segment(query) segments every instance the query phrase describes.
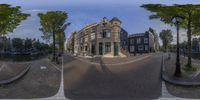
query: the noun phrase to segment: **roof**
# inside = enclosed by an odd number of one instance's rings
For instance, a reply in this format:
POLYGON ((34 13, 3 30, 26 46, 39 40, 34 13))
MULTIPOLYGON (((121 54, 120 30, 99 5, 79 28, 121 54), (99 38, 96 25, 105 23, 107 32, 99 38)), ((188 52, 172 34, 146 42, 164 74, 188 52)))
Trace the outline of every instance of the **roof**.
POLYGON ((98 23, 94 23, 92 24, 86 25, 85 27, 78 31, 79 33, 81 31, 92 27, 98 25, 98 23))
POLYGON ((133 34, 130 34, 129 37, 134 37, 141 36, 145 36, 147 34, 145 33, 137 33, 133 34))
POLYGON ((122 23, 121 20, 120 20, 116 17, 114 17, 111 19, 111 23, 113 21, 119 21, 121 23, 122 23))

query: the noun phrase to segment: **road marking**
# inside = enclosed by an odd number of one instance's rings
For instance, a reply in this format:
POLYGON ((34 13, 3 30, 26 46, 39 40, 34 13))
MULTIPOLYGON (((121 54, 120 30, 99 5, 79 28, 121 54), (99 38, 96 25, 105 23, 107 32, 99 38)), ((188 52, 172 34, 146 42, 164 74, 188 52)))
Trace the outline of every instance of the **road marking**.
MULTIPOLYGON (((151 55, 153 54, 149 55, 139 58, 129 61, 119 63, 111 64, 103 64, 106 65, 122 65, 131 63, 145 59, 151 56, 153 56, 151 55)), ((84 62, 95 65, 100 65, 100 63, 98 63, 87 61, 81 59, 76 57, 77 59, 83 62, 84 62)))
POLYGON ((40 69, 44 70, 48 68, 45 66, 40 66, 40 69))

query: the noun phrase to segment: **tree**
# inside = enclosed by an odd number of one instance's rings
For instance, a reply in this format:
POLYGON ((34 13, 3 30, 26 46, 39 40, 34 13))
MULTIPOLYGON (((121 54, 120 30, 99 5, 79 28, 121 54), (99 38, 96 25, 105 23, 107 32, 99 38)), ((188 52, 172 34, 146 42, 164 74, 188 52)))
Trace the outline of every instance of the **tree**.
POLYGON ((65 30, 66 28, 69 24, 68 22, 66 25, 66 21, 68 17, 67 13, 63 11, 50 11, 46 13, 39 13, 38 15, 40 18, 40 22, 41 26, 40 31, 42 31, 44 35, 44 36, 53 37, 53 60, 55 60, 56 54, 56 49, 55 45, 56 39, 55 39, 56 37, 56 33, 57 35, 60 31, 61 30, 65 30))
POLYGON ((42 47, 42 46, 39 40, 38 40, 34 42, 33 43, 33 47, 39 51, 41 51, 42 47))
POLYGON ((24 48, 26 51, 31 49, 32 47, 32 40, 27 38, 26 38, 24 42, 24 48))
POLYGON ((159 19, 165 23, 166 24, 174 25, 173 24, 171 20, 174 16, 180 16, 184 18, 184 19, 180 26, 182 28, 187 29, 188 45, 188 61, 187 65, 190 69, 192 68, 191 53, 191 39, 192 35, 195 35, 200 34, 200 18, 199 20, 200 12, 200 5, 187 4, 183 5, 176 5, 178 4, 167 6, 168 5, 156 4, 147 4, 140 6, 142 7, 154 13, 154 14, 149 17, 151 19, 159 19))
POLYGON ((162 41, 164 49, 167 50, 167 48, 172 41, 173 41, 173 38, 172 31, 168 29, 166 30, 162 30, 159 35, 159 36, 162 41))
POLYGON ((63 31, 59 32, 56 36, 56 39, 59 46, 59 51, 62 52, 63 52, 64 48, 65 37, 65 33, 63 31))
POLYGON ((14 7, 9 6, 11 5, 5 4, 0 4, 0 36, 6 35, 9 32, 13 32, 13 30, 20 24, 18 23, 22 23, 20 22, 24 20, 29 16, 31 15, 23 13, 19 10, 21 9, 20 6, 14 7))
POLYGON ((10 39, 8 39, 5 37, 1 37, 0 40, 1 38, 0 45, 0 51, 4 50, 3 51, 4 53, 8 51, 6 50, 10 50, 10 39))
POLYGON ((22 39, 18 38, 13 38, 12 40, 13 46, 16 50, 22 52, 23 48, 24 48, 23 41, 22 39))

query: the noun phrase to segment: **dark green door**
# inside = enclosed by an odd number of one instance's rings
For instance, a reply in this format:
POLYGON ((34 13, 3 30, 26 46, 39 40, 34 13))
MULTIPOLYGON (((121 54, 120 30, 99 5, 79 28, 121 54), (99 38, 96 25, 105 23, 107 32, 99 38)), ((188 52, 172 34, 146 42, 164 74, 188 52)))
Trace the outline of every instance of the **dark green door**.
POLYGON ((118 51, 119 53, 118 49, 119 51, 118 46, 118 45, 115 41, 114 46, 114 56, 118 56, 118 51))
POLYGON ((103 43, 99 43, 99 55, 103 55, 103 43))

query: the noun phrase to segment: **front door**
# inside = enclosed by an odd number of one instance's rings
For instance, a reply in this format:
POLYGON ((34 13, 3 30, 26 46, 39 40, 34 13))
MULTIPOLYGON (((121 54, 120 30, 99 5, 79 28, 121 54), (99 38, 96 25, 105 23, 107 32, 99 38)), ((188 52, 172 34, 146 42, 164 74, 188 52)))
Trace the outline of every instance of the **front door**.
POLYGON ((93 43, 92 48, 92 54, 95 55, 95 45, 93 43))
POLYGON ((119 53, 118 49, 119 51, 118 45, 115 41, 114 46, 114 56, 118 56, 118 51, 119 53))
POLYGON ((103 55, 103 43, 99 43, 99 55, 103 55))

